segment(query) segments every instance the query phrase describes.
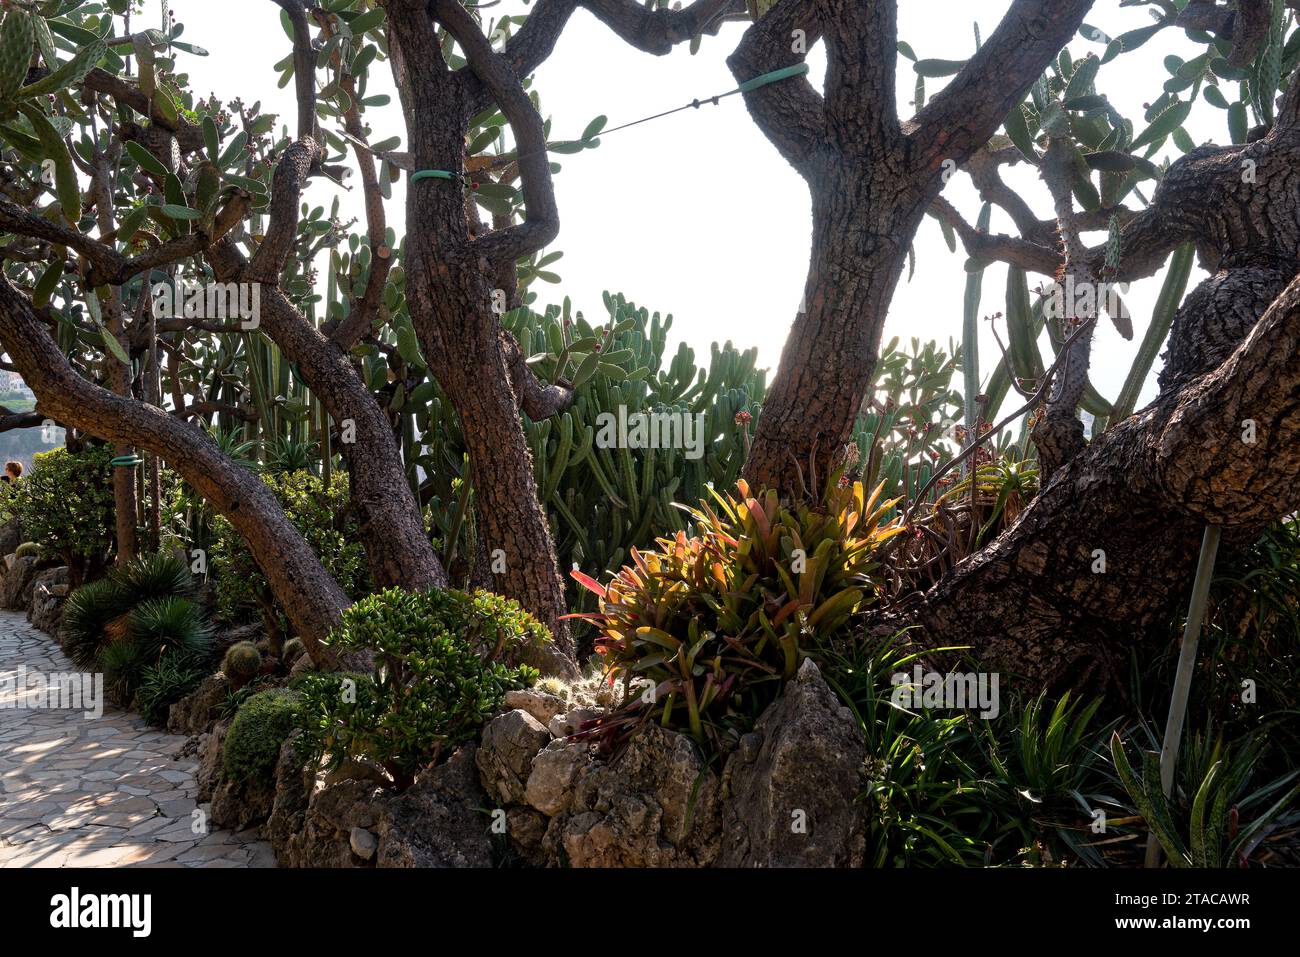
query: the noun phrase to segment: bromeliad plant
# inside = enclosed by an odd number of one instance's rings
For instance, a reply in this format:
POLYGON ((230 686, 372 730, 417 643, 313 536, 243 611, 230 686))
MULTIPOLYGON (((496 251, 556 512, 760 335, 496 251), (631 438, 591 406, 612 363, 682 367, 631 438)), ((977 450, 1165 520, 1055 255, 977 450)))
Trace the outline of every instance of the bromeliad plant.
POLYGON ((696 533, 658 539, 654 551, 632 550, 633 565, 623 567, 606 587, 575 569, 572 577, 599 596, 598 612, 583 616, 598 628, 597 647, 611 681, 648 684, 627 706, 592 730, 618 732, 655 718, 665 727, 688 730, 697 741, 717 746, 749 724, 775 696, 782 683, 857 610, 879 596, 875 551, 903 528, 883 518, 895 502, 880 502, 880 487, 868 496, 861 483, 841 485, 835 476, 821 502, 784 507, 773 490, 754 495, 743 480, 736 483, 736 495, 713 493, 717 510, 706 500, 689 512, 696 533))

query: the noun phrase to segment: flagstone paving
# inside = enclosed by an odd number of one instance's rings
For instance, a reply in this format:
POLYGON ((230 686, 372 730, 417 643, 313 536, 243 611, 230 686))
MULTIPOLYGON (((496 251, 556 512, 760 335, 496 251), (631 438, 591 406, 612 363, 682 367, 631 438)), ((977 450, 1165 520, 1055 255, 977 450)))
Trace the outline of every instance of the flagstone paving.
POLYGON ((255 829, 236 833, 223 830, 203 831, 209 808, 195 816, 196 760, 175 757, 187 739, 154 729, 136 714, 105 706, 102 717, 87 717, 84 710, 15 707, 15 691, 23 673, 57 674, 76 671, 52 638, 30 625, 21 613, 0 611, 0 867, 128 866, 275 867, 272 850, 255 829))

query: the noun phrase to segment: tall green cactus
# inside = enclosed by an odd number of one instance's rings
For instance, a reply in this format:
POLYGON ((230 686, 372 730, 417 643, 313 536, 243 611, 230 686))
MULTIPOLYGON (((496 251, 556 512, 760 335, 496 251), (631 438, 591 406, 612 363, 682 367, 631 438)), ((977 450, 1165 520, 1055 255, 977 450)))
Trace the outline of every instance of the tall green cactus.
MULTIPOLYGON (((504 315, 502 325, 516 337, 534 373, 548 383, 563 378, 575 384, 575 398, 569 410, 537 423, 523 418, 540 497, 548 511, 561 565, 600 575, 622 566, 630 549, 686 527, 683 516, 673 503, 704 498, 707 486, 726 487, 736 480, 746 455, 749 431, 765 390, 765 373, 755 369, 757 350, 738 351, 730 344, 712 347, 709 366, 697 367, 694 351, 682 342, 674 353, 667 352, 667 335, 673 319, 638 307, 620 295, 605 295, 607 321, 594 327, 566 301, 541 313, 524 308, 504 315), (690 459, 686 448, 603 447, 599 440, 602 413, 617 415, 621 405, 628 415, 664 412, 703 416, 702 455, 690 459)), ((448 403, 435 390, 416 417, 426 451, 420 460, 433 487, 433 516, 442 533, 447 551, 465 530, 463 490, 453 487, 453 477, 464 473, 464 443, 448 403)), ((574 590, 575 608, 581 595, 574 590)))

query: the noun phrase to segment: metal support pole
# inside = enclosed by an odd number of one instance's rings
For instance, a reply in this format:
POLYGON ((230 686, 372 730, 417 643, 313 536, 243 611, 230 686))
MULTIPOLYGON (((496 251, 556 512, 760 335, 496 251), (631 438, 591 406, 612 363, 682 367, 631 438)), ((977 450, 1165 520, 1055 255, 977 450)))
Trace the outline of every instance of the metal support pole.
MULTIPOLYGON (((1160 776, 1163 793, 1167 798, 1171 793, 1200 635, 1203 624, 1221 532, 1219 526, 1207 525, 1204 534, 1184 634, 1182 640, 1173 690, 1162 745, 1160 761, 1160 776)), ((1160 862, 1160 844, 1152 831, 1147 841, 1145 867, 1157 867, 1160 862)))

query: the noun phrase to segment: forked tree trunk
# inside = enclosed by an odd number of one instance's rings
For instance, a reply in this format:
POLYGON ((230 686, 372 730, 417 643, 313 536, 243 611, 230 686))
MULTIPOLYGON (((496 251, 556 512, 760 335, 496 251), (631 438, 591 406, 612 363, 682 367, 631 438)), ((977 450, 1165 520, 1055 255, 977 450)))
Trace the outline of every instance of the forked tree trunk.
MULTIPOLYGON (((412 321, 431 372, 457 412, 467 443, 474 486, 477 528, 494 567, 493 590, 517 600, 552 631, 556 647, 572 671, 574 653, 567 623, 564 590, 547 517, 538 497, 531 457, 519 415, 519 407, 499 339, 499 319, 492 309, 492 277, 498 271, 474 250, 468 231, 465 188, 460 182, 434 178, 410 183, 407 193, 406 281, 412 321)), ((390 37, 396 83, 409 123, 411 153, 415 168, 461 173, 471 104, 464 84, 443 66, 432 23, 422 5, 390 4, 390 37)))

